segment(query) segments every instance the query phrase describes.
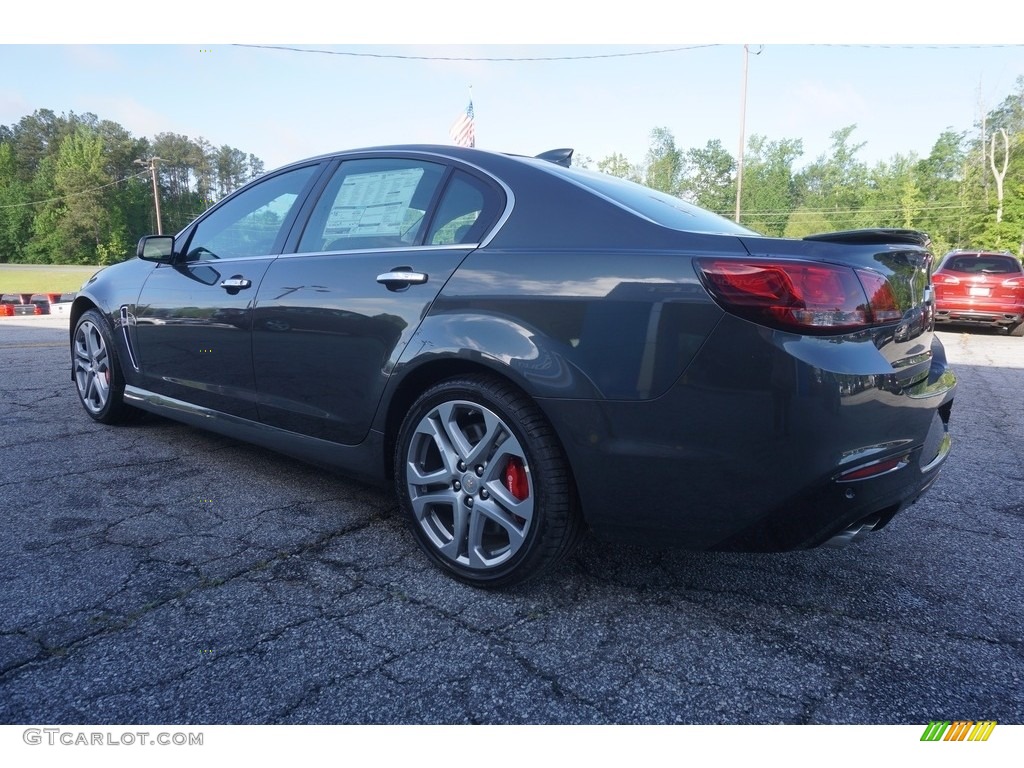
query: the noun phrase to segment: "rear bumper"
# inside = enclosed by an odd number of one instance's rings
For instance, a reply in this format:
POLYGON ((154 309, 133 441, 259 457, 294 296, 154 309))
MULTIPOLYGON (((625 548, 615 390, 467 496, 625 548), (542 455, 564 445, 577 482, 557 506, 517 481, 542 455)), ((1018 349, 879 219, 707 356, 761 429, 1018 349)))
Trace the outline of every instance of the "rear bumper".
POLYGON ((845 533, 852 533, 863 527, 869 530, 880 530, 898 513, 916 502, 935 481, 952 445, 946 426, 937 413, 934 428, 941 435, 937 445, 912 450, 896 471, 868 479, 846 482, 836 477, 768 513, 755 524, 717 545, 715 549, 747 551, 785 551, 841 543, 845 533))
POLYGON ((872 341, 826 339, 807 339, 739 327, 733 319, 725 319, 734 326, 716 340, 711 338, 678 383, 659 399, 642 402, 586 401, 540 401, 562 438, 571 461, 586 520, 598 536, 625 542, 714 550, 781 551, 819 546, 864 520, 877 529, 916 500, 933 484, 951 448, 947 429, 957 382, 938 339, 933 335, 928 375, 901 386, 872 341), (833 361, 833 368, 806 363, 833 361))
POLYGON ((961 308, 951 307, 937 308, 935 314, 935 323, 948 323, 993 326, 998 327, 1016 325, 1024 320, 1024 307, 1009 305, 1008 306, 988 308, 961 308))

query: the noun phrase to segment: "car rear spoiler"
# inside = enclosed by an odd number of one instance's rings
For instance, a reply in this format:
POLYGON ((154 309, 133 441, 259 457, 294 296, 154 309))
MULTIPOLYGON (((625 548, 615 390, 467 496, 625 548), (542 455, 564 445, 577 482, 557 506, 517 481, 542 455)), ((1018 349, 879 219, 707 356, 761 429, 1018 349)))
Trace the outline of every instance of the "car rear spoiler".
POLYGON ((915 245, 925 248, 929 248, 931 244, 930 238, 926 233, 915 230, 891 228, 874 228, 868 229, 851 230, 810 235, 802 239, 807 240, 856 245, 879 245, 900 244, 915 245))
POLYGON ((570 167, 571 159, 574 152, 574 148, 561 148, 547 151, 536 155, 536 159, 541 159, 566 167, 570 167))

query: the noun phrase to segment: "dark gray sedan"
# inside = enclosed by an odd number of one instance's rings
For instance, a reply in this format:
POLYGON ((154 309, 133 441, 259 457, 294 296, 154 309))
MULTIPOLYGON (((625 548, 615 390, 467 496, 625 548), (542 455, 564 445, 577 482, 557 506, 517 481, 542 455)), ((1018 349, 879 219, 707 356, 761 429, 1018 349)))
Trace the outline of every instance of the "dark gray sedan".
POLYGON ((956 383, 934 329, 927 237, 907 230, 859 230, 792 240, 767 238, 666 194, 615 178, 569 167, 570 150, 529 158, 455 147, 398 145, 317 157, 271 172, 226 198, 177 235, 144 237, 136 258, 98 272, 74 299, 71 321, 72 375, 87 415, 103 423, 124 422, 145 410, 265 446, 377 482, 392 481, 424 552, 457 579, 481 586, 509 585, 539 573, 569 553, 586 529, 617 540, 706 549, 785 550, 845 541, 882 526, 930 487, 949 451, 948 424, 956 383))

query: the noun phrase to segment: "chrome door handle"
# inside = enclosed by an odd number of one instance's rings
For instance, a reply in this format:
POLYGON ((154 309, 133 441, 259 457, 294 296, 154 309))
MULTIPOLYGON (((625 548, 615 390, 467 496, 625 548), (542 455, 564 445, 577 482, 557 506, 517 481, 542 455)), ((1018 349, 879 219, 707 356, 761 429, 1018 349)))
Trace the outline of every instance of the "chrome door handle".
POLYGON ((412 285, 418 285, 425 284, 428 280, 428 274, 414 271, 410 268, 397 268, 391 271, 378 275, 376 281, 384 285, 390 290, 396 291, 405 289, 412 285))
POLYGON ((220 282, 220 287, 230 290, 237 290, 249 288, 252 284, 250 280, 243 278, 230 278, 220 282))

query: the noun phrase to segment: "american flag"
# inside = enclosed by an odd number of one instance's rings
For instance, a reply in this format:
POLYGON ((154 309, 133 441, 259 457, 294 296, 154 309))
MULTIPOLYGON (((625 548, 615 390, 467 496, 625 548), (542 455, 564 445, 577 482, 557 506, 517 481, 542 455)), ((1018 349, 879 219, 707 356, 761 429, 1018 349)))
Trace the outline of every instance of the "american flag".
POLYGON ((453 142, 458 146, 475 147, 475 139, 474 108, 471 99, 465 111, 465 112, 458 117, 452 125, 450 129, 450 136, 453 142))

